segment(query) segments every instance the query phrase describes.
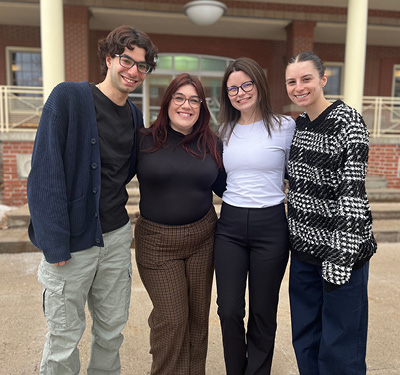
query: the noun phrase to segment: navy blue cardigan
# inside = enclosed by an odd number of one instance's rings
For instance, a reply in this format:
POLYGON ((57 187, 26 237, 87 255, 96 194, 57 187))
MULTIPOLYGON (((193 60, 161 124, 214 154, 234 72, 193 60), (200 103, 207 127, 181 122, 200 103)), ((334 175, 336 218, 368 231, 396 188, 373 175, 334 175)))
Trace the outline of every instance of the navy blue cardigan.
MULTIPOLYGON (((33 149, 31 171, 28 178, 27 187, 28 202, 31 218, 28 231, 31 242, 43 252, 48 263, 57 263, 71 258, 70 253, 96 246, 104 246, 99 215, 99 205, 101 182, 101 166, 98 133, 95 108, 93 96, 88 82, 63 82, 54 88, 44 106, 33 149)), ((135 105, 128 101, 131 106, 134 120, 136 138, 136 130, 143 125, 142 113, 135 105)), ((129 174, 125 179, 128 183, 135 174, 136 154, 136 140, 132 149, 129 174)))

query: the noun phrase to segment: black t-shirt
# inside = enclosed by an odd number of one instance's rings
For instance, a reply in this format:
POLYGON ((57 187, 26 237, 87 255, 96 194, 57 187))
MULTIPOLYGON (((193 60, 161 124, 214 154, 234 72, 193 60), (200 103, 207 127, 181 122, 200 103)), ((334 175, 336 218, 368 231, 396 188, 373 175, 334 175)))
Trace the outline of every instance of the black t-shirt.
MULTIPOLYGON (((139 131, 138 135, 137 175, 140 185, 140 214, 145 218, 154 222, 169 225, 182 225, 194 222, 206 215, 212 205, 212 190, 221 195, 225 187, 225 172, 219 170, 214 158, 207 152, 205 159, 196 157, 187 152, 180 143, 183 139, 184 135, 169 128, 167 141, 164 147, 154 152, 146 152, 145 150, 151 148, 153 144, 153 139, 151 135, 143 135, 143 131, 139 131)), ((189 146, 194 150, 198 150, 195 141, 189 146)), ((147 128, 144 132, 150 132, 147 128)))
POLYGON ((128 199, 128 194, 125 186, 129 171, 130 158, 134 140, 134 126, 132 112, 128 102, 123 106, 118 106, 99 90, 94 84, 90 84, 94 97, 99 138, 99 142, 101 162, 101 183, 100 206, 100 220, 103 234, 119 228, 127 223, 129 219, 125 206, 128 199))

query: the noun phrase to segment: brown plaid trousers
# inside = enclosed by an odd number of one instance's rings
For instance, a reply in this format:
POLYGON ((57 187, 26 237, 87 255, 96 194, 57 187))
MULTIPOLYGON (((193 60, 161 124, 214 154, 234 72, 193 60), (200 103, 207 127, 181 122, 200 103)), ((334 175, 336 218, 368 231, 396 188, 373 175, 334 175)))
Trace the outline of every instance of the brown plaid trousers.
POLYGON ((213 254, 214 234, 217 218, 214 207, 200 220, 186 225, 162 225, 139 217, 135 226, 135 248, 136 260, 140 276, 153 304, 153 309, 148 320, 150 328, 150 352, 153 357, 151 375, 204 375, 208 342, 208 334, 209 316, 214 265, 213 264, 213 254))

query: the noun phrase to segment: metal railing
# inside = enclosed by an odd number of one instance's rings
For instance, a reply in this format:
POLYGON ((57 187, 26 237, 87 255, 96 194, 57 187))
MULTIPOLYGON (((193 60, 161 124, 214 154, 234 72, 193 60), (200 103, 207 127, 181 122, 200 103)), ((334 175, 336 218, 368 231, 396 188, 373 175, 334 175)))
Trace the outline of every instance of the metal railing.
MULTIPOLYGON (((362 116, 369 130, 371 137, 389 137, 400 136, 400 98, 394 97, 364 96, 363 101, 362 116)), ((343 99, 343 96, 327 96, 327 99, 332 101, 338 99, 343 99)))
MULTIPOLYGON (((39 122, 43 106, 43 89, 39 87, 0 86, 0 132, 36 131, 37 126, 39 122)), ((371 137, 387 137, 400 136, 400 98, 390 97, 377 97, 367 96, 363 98, 363 117, 368 127, 371 137)), ((211 98, 206 101, 211 105, 214 114, 218 101, 214 102, 211 98)), ((340 98, 340 96, 326 96, 330 100, 334 100, 340 98)), ((216 117, 212 119, 216 122, 216 117)))
POLYGON ((35 131, 39 122, 43 106, 43 88, 39 87, 0 86, 0 132, 21 131, 35 131))
POLYGON ((363 117, 370 130, 372 137, 387 137, 400 136, 400 98, 390 97, 363 97, 363 117))

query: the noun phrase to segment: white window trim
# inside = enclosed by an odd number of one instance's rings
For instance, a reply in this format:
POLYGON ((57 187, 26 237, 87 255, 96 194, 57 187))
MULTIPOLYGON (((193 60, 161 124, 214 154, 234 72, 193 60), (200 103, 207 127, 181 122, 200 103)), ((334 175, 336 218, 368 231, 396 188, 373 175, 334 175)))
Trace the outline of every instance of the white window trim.
POLYGON ((12 77, 11 70, 12 72, 11 59, 11 53, 14 52, 41 52, 41 48, 28 47, 8 46, 5 48, 6 56, 6 79, 7 85, 11 86, 12 84, 12 77))

